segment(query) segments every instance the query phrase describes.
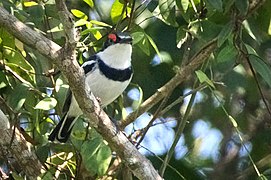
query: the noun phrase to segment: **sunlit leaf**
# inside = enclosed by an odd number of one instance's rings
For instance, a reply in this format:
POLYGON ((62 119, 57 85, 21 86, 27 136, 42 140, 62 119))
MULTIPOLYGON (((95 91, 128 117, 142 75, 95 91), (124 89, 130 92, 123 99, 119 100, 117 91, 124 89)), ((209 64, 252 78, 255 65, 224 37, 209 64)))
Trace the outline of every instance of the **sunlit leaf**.
POLYGON ((5 58, 6 59, 7 59, 9 63, 17 64, 19 66, 31 72, 32 73, 34 73, 34 69, 28 61, 23 57, 21 53, 20 53, 16 50, 6 46, 4 46, 3 50, 4 48, 3 54, 5 58))
POLYGON ((88 20, 83 19, 78 19, 80 20, 76 21, 74 25, 75 25, 76 27, 85 25, 90 22, 86 21, 88 20))
POLYGON ((178 28, 176 36, 176 41, 178 49, 179 48, 181 48, 181 47, 185 41, 186 39, 186 31, 184 31, 183 27, 179 27, 181 28, 178 28))
POLYGON ((175 0, 159 0, 159 4, 157 8, 156 8, 154 12, 154 16, 155 16, 165 22, 167 24, 176 27, 178 26, 178 23, 176 21, 176 17, 175 0))
POLYGON ((100 148, 97 154, 97 163, 99 166, 98 165, 98 170, 97 172, 99 176, 101 176, 105 174, 108 168, 111 161, 112 155, 110 154, 112 154, 111 150, 107 145, 103 144, 100 148))
MULTIPOLYGON (((190 0, 177 0, 175 1, 178 8, 178 10, 184 19, 187 23, 190 23, 191 21, 190 17, 192 16, 190 15, 195 13, 193 11, 192 14, 190 10, 189 12, 190 3, 190 0)), ((195 1, 194 2, 195 4, 195 1)))
POLYGON ((237 122, 233 117, 229 115, 229 117, 228 115, 229 119, 231 122, 233 126, 233 127, 237 128, 238 126, 237 122))
POLYGON ((205 82, 206 83, 211 87, 215 89, 215 87, 212 81, 208 78, 206 74, 200 70, 199 70, 195 72, 200 82, 200 83, 204 83, 205 82))
POLYGON ((97 33, 97 31, 106 29, 103 27, 92 27, 90 28, 85 30, 80 33, 82 36, 90 33, 95 34, 97 33))
POLYGON ((25 84, 35 83, 35 76, 29 71, 23 68, 16 64, 12 63, 5 63, 5 65, 9 68, 8 72, 9 70, 17 80, 18 79, 22 82, 27 83, 25 84))
POLYGON ((0 72, 0 89, 5 87, 8 86, 8 82, 6 76, 5 75, 1 70, 0 72))
POLYGON ((98 168, 99 164, 97 162, 97 155, 98 151, 103 143, 103 140, 100 138, 94 138, 90 141, 85 141, 82 146, 80 151, 82 156, 82 158, 85 168, 89 171, 94 174, 97 174, 98 172, 98 168))
POLYGON ((46 97, 48 98, 45 98, 39 102, 38 103, 34 108, 36 109, 47 110, 53 109, 56 105, 57 104, 57 100, 56 99, 51 97, 46 97))
POLYGON ((187 10, 188 10, 190 2, 188 1, 190 0, 177 0, 176 3, 176 4, 178 7, 178 8, 182 9, 185 14, 187 10))
POLYGON ((21 53, 24 58, 26 57, 26 51, 24 49, 24 44, 20 41, 17 39, 15 39, 15 43, 16 47, 20 50, 21 53))
POLYGON ((137 44, 145 54, 149 56, 150 54, 150 45, 149 41, 144 34, 144 38, 138 43, 137 44))
POLYGON ((71 9, 72 14, 76 17, 82 19, 87 20, 88 18, 88 16, 86 14, 79 10, 75 9, 71 9))
POLYGON ((0 27, 1 32, 0 37, 1 35, 2 42, 1 42, 3 47, 7 47, 11 49, 15 49, 15 38, 8 32, 4 29, 0 27))
POLYGON ((95 24, 99 26, 108 27, 110 27, 111 29, 112 26, 104 22, 99 21, 95 20, 94 20, 89 21, 93 24, 95 24))
POLYGON ((259 43, 259 38, 256 38, 256 37, 252 31, 250 27, 250 25, 246 19, 244 22, 243 20, 243 26, 244 28, 250 36, 250 37, 254 39, 256 43, 258 41, 259 43))
POLYGON ((113 23, 117 23, 120 19, 121 20, 126 17, 126 12, 124 10, 125 7, 128 14, 130 14, 131 10, 131 8, 125 5, 125 1, 117 0, 115 0, 112 6, 110 14, 111 18, 113 22, 113 23))
POLYGON ((94 5, 94 4, 92 0, 84 0, 84 2, 86 2, 92 9, 94 5))
POLYGON ((26 1, 22 4, 26 7, 30 7, 33 6, 38 5, 38 3, 33 1, 26 1))
POLYGON ((49 30, 46 31, 49 33, 51 33, 63 31, 63 25, 62 24, 58 24, 60 25, 56 26, 49 30))

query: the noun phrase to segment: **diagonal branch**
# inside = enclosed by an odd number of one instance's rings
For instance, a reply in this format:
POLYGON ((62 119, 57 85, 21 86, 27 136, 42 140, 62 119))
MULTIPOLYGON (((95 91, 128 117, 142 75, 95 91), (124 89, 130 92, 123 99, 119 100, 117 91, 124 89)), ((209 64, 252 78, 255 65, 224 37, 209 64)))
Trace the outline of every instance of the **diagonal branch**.
MULTIPOLYGON (((73 42, 68 40, 64 48, 63 48, 31 29, 11 15, 4 9, 0 6, 0 25, 25 44, 39 51, 43 55, 52 61, 62 72, 66 77, 69 83, 71 89, 80 107, 86 116, 90 119, 89 121, 92 125, 103 137, 109 144, 109 145, 121 158, 125 164, 133 173, 136 176, 140 179, 162 179, 149 161, 142 155, 138 151, 122 132, 118 131, 105 112, 100 108, 99 104, 93 95, 92 95, 84 88, 84 75, 82 70, 78 64, 74 52, 74 46, 73 42)), ((66 15, 60 18, 66 18, 66 15)), ((61 6, 65 5, 63 2, 61 6)), ((59 0, 57 3, 61 3, 59 0)))
MULTIPOLYGON (((121 129, 123 129, 129 124, 133 122, 138 117, 149 110, 155 105, 163 99, 167 94, 167 92, 169 92, 173 90, 179 85, 190 77, 199 66, 205 62, 217 47, 216 40, 214 39, 210 42, 204 47, 191 59, 190 63, 185 66, 182 66, 181 68, 175 76, 163 86, 157 90, 158 91, 142 103, 140 107, 134 112, 133 112, 126 117, 119 125, 121 129)), ((250 0, 250 4, 249 5, 247 14, 239 20, 242 20, 246 18, 254 12, 260 7, 264 4, 265 0, 250 0)))
POLYGON ((134 121, 134 120, 142 114, 150 109, 160 101, 169 93, 166 92, 170 92, 172 91, 179 85, 191 76, 195 70, 209 58, 210 54, 214 51, 217 46, 216 40, 214 40, 210 42, 204 47, 193 57, 188 65, 182 67, 173 78, 169 81, 163 86, 157 90, 158 91, 142 103, 138 110, 135 110, 137 111, 131 113, 127 118, 120 123, 120 127, 123 128, 134 121))

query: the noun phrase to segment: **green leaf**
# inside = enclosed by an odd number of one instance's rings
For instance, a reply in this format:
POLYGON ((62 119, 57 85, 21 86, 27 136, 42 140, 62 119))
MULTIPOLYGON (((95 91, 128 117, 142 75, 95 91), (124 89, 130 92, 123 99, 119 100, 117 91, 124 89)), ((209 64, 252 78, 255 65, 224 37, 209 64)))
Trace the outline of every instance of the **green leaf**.
POLYGON ((5 75, 1 70, 0 73, 0 89, 8 86, 8 82, 6 76, 5 75))
POLYGON ((259 37, 258 39, 252 31, 250 25, 246 19, 244 22, 243 20, 243 26, 244 28, 250 36, 252 38, 256 41, 254 42, 260 42, 261 41, 259 37))
POLYGON ((264 62, 264 60, 259 57, 259 56, 251 54, 249 57, 249 59, 252 65, 256 72, 258 72, 260 75, 266 82, 269 86, 271 89, 271 67, 264 62))
POLYGON ((80 151, 82 156, 82 159, 86 169, 92 174, 94 175, 98 173, 98 171, 100 164, 98 164, 97 159, 97 154, 100 148, 103 143, 103 142, 102 138, 94 138, 89 141, 85 141, 82 146, 80 151))
POLYGON ((50 150, 50 146, 49 148, 48 144, 41 146, 37 146, 36 151, 35 150, 37 157, 38 155, 39 160, 43 163, 45 163, 49 154, 50 150))
POLYGON ((78 118, 76 121, 72 130, 72 133, 71 134, 74 139, 78 141, 79 140, 84 141, 86 138, 87 132, 87 128, 86 128, 83 120, 81 119, 83 118, 78 118))
POLYGON ((3 48, 4 46, 8 47, 12 49, 15 49, 15 38, 11 35, 10 34, 10 33, 5 30, 6 29, 0 28, 1 34, 0 32, 0 36, 2 40, 2 44, 3 48))
POLYGON ((74 25, 76 26, 74 27, 77 27, 85 25, 90 22, 86 21, 88 20, 82 19, 78 19, 80 20, 76 21, 74 25))
POLYGON ((232 22, 230 22, 224 26, 218 36, 218 47, 219 47, 228 39, 232 32, 234 27, 232 22))
POLYGON ((180 8, 185 14, 187 10, 188 10, 190 2, 188 1, 190 0, 177 0, 176 3, 176 4, 178 7, 179 8, 180 8))
POLYGON ((79 34, 81 34, 81 36, 91 33, 96 37, 94 38, 98 38, 94 35, 98 32, 100 31, 98 30, 103 30, 106 28, 102 27, 93 27, 88 29, 87 29, 83 31, 79 34))
POLYGON ((219 12, 222 12, 223 10, 223 4, 222 0, 206 0, 207 2, 208 3, 215 9, 219 12))
POLYGON ((235 0, 227 0, 225 4, 224 11, 225 14, 232 10, 232 7, 235 2, 235 0))
POLYGON ((144 34, 144 38, 140 41, 141 42, 137 44, 145 54, 149 56, 150 54, 150 46, 149 48, 150 44, 149 41, 144 34))
POLYGON ((97 154, 97 160, 98 168, 98 172, 97 172, 99 176, 101 176, 105 174, 108 168, 111 161, 112 155, 110 154, 112 154, 111 150, 107 145, 103 144, 99 150, 97 154))
POLYGON ((38 5, 38 3, 33 1, 28 1, 30 2, 25 2, 22 4, 26 7, 29 7, 38 5))
POLYGON ((149 41, 151 45, 154 49, 158 56, 160 56, 160 53, 157 46, 153 40, 149 35, 145 34, 145 35, 149 41))
POLYGON ((195 13, 191 11, 189 11, 190 5, 189 7, 190 3, 189 0, 176 0, 176 4, 181 15, 187 23, 191 23, 190 17, 192 16, 190 15, 195 13))
POLYGON ((88 18, 88 16, 86 14, 79 10, 75 9, 71 9, 72 14, 76 17, 82 19, 87 20, 88 18))
POLYGON ((186 31, 182 28, 184 27, 179 27, 176 34, 176 39, 177 47, 180 48, 181 48, 181 47, 185 41, 186 39, 186 31))
POLYGON ((249 0, 236 0, 235 2, 235 6, 243 16, 244 15, 247 13, 249 5, 249 0))
POLYGON ((212 81, 208 78, 206 74, 200 70, 199 70, 195 72, 200 82, 200 83, 204 83, 205 82, 206 83, 211 87, 215 89, 215 87, 212 81))
POLYGON ((90 23, 95 24, 99 26, 108 27, 112 28, 112 26, 104 22, 99 21, 95 20, 91 20, 90 23))
POLYGON ((142 32, 138 31, 140 32, 135 32, 131 34, 131 35, 133 39, 133 43, 134 45, 138 43, 143 39, 145 35, 144 32, 142 32))
POLYGON ((21 83, 14 87, 13 91, 11 91, 8 97, 8 103, 11 108, 16 111, 19 111, 24 104, 28 96, 29 90, 28 92, 29 86, 28 84, 21 83))
POLYGON ((16 77, 18 79, 20 78, 21 81, 27 84, 30 84, 35 82, 35 78, 34 74, 30 73, 31 71, 30 72, 16 64, 10 63, 5 63, 6 66, 8 66, 16 77))
POLYGON ((84 159, 86 160, 90 158, 96 154, 99 148, 102 144, 103 143, 103 139, 98 137, 94 137, 96 138, 93 138, 89 141, 85 141, 82 146, 80 151, 82 155, 82 157, 86 157, 84 159))
POLYGON ((82 0, 85 2, 92 8, 93 8, 94 4, 92 0, 82 0))
POLYGON ((238 51, 236 49, 233 45, 228 45, 226 46, 222 49, 220 51, 216 58, 218 63, 222 63, 230 61, 234 61, 237 55, 238 55, 238 51))
POLYGON ((36 109, 47 110, 53 109, 56 105, 57 104, 57 100, 56 99, 51 97, 46 97, 48 98, 45 98, 39 102, 38 103, 34 108, 36 109))
POLYGON ((123 7, 124 9, 125 7, 128 14, 131 12, 131 8, 126 6, 124 3, 124 1, 119 0, 115 0, 112 6, 110 14, 111 18, 113 22, 113 23, 117 23, 120 19, 121 20, 126 17, 126 13, 127 12, 123 13, 123 7))
POLYGON ((18 66, 23 68, 28 71, 31 71, 31 73, 34 73, 34 69, 28 61, 23 57, 21 53, 14 49, 6 46, 3 47, 4 51, 3 49, 3 54, 5 58, 6 59, 7 59, 9 63, 17 64, 18 66))
POLYGON ((46 171, 46 172, 38 177, 42 180, 50 180, 54 179, 54 177, 50 171, 46 171))
POLYGON ((175 0, 159 0, 159 4, 157 8, 156 8, 154 12, 154 16, 155 16, 160 19, 164 21, 167 24, 176 27, 178 26, 178 23, 176 21, 176 17, 175 0))

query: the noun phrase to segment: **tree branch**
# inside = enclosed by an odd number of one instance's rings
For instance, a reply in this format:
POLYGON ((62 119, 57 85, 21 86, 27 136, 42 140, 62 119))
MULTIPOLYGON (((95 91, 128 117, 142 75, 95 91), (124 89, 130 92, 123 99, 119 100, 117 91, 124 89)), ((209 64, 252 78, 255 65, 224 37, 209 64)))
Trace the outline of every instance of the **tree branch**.
MULTIPOLYGON (((91 124, 103 137, 108 142, 110 147, 119 155, 125 164, 133 173, 136 176, 140 179, 162 179, 149 161, 142 155, 138 151, 122 132, 118 131, 105 112, 100 108, 99 104, 93 95, 89 94, 84 85, 84 76, 83 71, 78 64, 74 53, 73 52, 73 42, 66 43, 65 47, 61 49, 60 46, 34 31, 18 20, 1 7, 0 8, 0 25, 7 30, 18 39, 27 45, 37 50, 53 62, 61 71, 66 77, 69 83, 71 89, 80 107, 91 124)), ((64 16, 60 18, 67 18, 64 16)), ((58 0, 57 3, 61 3, 58 0)))
POLYGON ((126 119, 121 122, 120 123, 120 128, 123 128, 134 121, 134 120, 142 114, 150 109, 155 105, 167 95, 167 92, 171 92, 172 91, 180 84, 190 77, 197 68, 208 59, 210 55, 214 50, 217 46, 216 40, 214 40, 210 42, 204 47, 193 57, 188 65, 182 67, 173 78, 169 81, 163 86, 157 90, 158 91, 142 103, 140 107, 135 111, 128 115, 126 119))
MULTIPOLYGON (((119 126, 122 130, 123 129, 128 125, 134 121, 138 117, 149 110, 155 105, 163 99, 167 94, 167 92, 169 92, 173 90, 179 85, 190 77, 199 66, 207 60, 212 52, 217 48, 216 39, 214 39, 211 41, 204 47, 191 59, 190 63, 185 66, 182 66, 181 68, 175 76, 163 86, 157 90, 158 91, 142 103, 140 107, 135 111, 128 115, 124 120, 120 122, 119 126)), ((248 12, 245 17, 241 17, 244 19, 259 8, 260 6, 264 4, 265 0, 251 0, 249 5, 248 12)))
POLYGON ((24 172, 27 178, 32 179, 37 179, 37 178, 40 174, 42 169, 42 165, 38 159, 35 153, 32 152, 29 148, 27 144, 28 144, 17 128, 15 128, 15 136, 13 136, 13 128, 10 128, 9 121, 5 114, 3 113, 1 109, 0 110, 0 151, 1 157, 7 157, 5 158, 11 157, 15 159, 16 164, 18 164, 20 169, 24 172))

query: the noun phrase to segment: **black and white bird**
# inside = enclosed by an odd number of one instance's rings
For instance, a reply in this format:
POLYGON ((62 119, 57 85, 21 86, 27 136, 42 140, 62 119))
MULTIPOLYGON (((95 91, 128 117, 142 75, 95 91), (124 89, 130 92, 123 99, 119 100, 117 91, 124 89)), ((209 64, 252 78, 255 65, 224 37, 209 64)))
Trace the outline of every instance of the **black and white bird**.
MULTIPOLYGON (((118 96, 122 94, 130 82, 133 74, 131 63, 132 47, 132 40, 131 36, 127 33, 113 33, 109 34, 102 50, 96 54, 92 56, 81 66, 84 70, 86 76, 85 83, 87 89, 88 87, 94 96, 99 98, 102 107, 106 106, 115 100, 118 96)), ((70 135, 73 126, 78 117, 83 114, 77 103, 74 97, 70 91, 64 104, 63 111, 64 115, 61 120, 49 136, 50 141, 58 140, 60 142, 66 142, 70 135)))

